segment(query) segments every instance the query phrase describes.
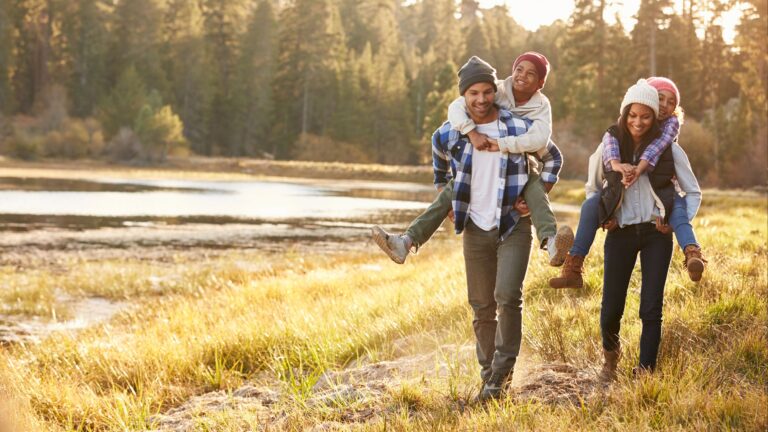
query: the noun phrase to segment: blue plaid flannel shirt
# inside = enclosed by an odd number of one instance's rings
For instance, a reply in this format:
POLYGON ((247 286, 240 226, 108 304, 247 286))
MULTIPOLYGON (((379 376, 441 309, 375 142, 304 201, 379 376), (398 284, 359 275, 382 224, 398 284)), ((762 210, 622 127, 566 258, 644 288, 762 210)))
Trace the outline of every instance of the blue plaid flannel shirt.
MULTIPOLYGON (((432 140, 434 183, 438 188, 446 185, 450 179, 454 179, 452 203, 455 219, 455 232, 460 235, 469 220, 469 206, 470 200, 473 147, 467 137, 452 129, 450 122, 446 122, 433 133, 432 140)), ((496 224, 499 229, 501 242, 509 236, 520 218, 519 213, 512 207, 529 179, 529 169, 528 154, 499 153, 501 160, 499 173, 500 177, 496 215, 496 224)), ((562 155, 554 143, 550 140, 546 147, 533 155, 543 162, 540 175, 542 182, 557 183, 558 174, 562 166, 562 155)), ((531 120, 518 117, 506 110, 499 110, 499 121, 507 127, 499 130, 501 136, 518 135, 525 133, 532 124, 531 120)))

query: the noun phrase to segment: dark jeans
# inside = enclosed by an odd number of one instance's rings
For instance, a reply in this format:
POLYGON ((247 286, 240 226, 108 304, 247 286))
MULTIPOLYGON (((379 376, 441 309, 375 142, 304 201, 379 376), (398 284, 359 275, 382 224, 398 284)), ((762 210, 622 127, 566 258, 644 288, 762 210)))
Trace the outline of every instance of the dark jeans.
POLYGON ((607 234, 604 249, 604 285, 600 320, 603 348, 610 351, 616 350, 620 346, 619 339, 620 324, 624 309, 629 282, 634 268, 638 253, 640 253, 642 281, 641 287, 639 315, 642 321, 642 330, 640 342, 640 366, 654 370, 661 337, 661 327, 664 289, 673 247, 671 234, 661 234, 650 222, 619 228, 607 234))

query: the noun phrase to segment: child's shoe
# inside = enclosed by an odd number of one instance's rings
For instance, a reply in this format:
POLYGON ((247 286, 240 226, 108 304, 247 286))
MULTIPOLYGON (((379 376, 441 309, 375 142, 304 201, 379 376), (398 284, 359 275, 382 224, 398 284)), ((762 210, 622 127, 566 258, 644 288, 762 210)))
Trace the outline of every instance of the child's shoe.
POLYGON ((706 260, 702 258, 701 247, 694 245, 687 245, 684 250, 685 257, 684 260, 684 265, 687 269, 691 280, 697 282, 701 280, 703 271, 704 272, 706 260))
POLYGON ((572 255, 569 253, 566 257, 560 276, 549 280, 550 287, 555 288, 583 288, 583 283, 582 273, 583 271, 583 265, 585 257, 576 255, 572 255))
POLYGON ((372 237, 375 242, 395 263, 400 264, 404 263, 408 255, 410 247, 408 237, 404 235, 396 235, 390 234, 377 225, 372 228, 372 237))
POLYGON ((556 235, 548 238, 546 244, 547 249, 549 253, 549 259, 550 265, 558 267, 563 265, 567 253, 573 245, 574 239, 574 234, 572 230, 569 226, 565 225, 558 228, 556 235))

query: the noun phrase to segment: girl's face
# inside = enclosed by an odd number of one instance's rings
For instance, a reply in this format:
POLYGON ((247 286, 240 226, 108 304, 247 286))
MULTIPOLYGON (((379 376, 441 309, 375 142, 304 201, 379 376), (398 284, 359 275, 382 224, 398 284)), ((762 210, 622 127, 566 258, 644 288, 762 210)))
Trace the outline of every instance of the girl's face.
POLYGON ((533 63, 524 59, 523 61, 519 62, 513 71, 512 78, 513 76, 513 90, 526 94, 532 94, 537 91, 540 87, 539 77, 536 69, 533 63))
POLYGON ((635 103, 631 105, 627 118, 627 128, 634 141, 639 141, 650 129, 655 119, 653 110, 649 107, 645 105, 635 103))
POLYGON ((673 115, 675 110, 677 106, 677 100, 675 94, 668 90, 658 90, 659 98, 659 119, 663 121, 672 115, 673 115))

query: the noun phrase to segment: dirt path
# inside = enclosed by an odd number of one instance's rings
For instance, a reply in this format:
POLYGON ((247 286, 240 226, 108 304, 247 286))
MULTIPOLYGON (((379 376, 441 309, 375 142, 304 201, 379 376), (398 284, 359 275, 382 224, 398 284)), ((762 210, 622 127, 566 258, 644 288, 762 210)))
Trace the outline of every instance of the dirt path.
MULTIPOLYGON (((373 362, 361 361, 342 370, 327 372, 321 376, 300 403, 302 409, 327 408, 338 410, 338 416, 342 421, 323 422, 313 426, 312 431, 339 430, 350 424, 372 422, 389 412, 397 405, 394 397, 401 386, 430 380, 430 387, 476 373, 475 347, 471 344, 457 345, 442 345, 428 352, 397 357, 392 360, 373 362)), ((265 380, 245 385, 231 392, 219 391, 196 396, 180 406, 153 418, 154 431, 184 432, 193 430, 201 417, 212 416, 222 412, 247 412, 258 416, 265 430, 282 430, 286 425, 288 410, 297 396, 278 382, 265 380)), ((521 353, 508 396, 517 401, 537 400, 549 404, 577 404, 593 396, 601 389, 594 370, 582 370, 564 363, 537 363, 529 352, 525 350, 521 353)), ((462 410, 475 407, 471 399, 476 392, 472 389, 466 389, 457 396, 446 394, 445 398, 462 410)), ((394 342, 394 352, 403 351, 397 345, 412 345, 407 339, 394 342)))

